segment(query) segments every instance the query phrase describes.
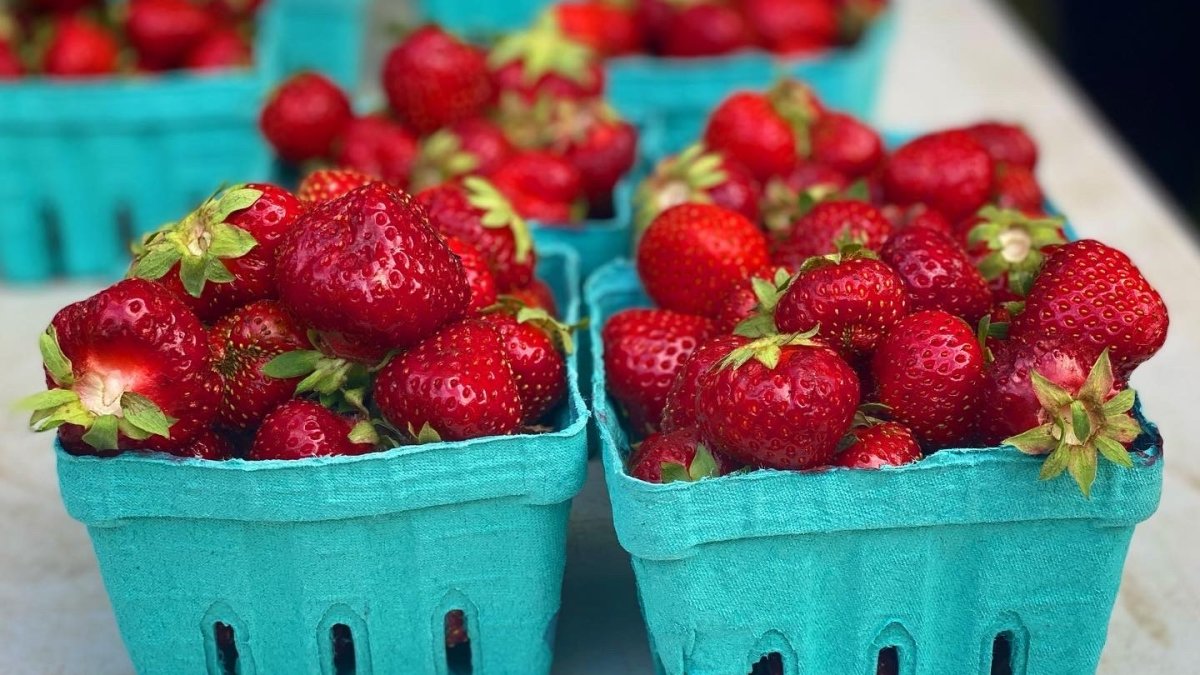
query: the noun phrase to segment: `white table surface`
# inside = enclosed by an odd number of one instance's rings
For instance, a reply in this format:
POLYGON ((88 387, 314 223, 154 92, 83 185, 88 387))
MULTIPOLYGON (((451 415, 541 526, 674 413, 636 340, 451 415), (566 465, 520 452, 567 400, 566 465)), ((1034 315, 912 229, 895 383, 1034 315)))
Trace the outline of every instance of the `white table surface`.
MULTIPOLYGON (((1002 11, 981 0, 909 0, 901 4, 901 24, 878 119, 891 127, 920 129, 993 117, 1020 120, 1031 129, 1042 147, 1040 175, 1049 194, 1071 217, 1080 235, 1097 237, 1128 252, 1165 296, 1172 320, 1167 346, 1133 380, 1166 439, 1168 460, 1161 508, 1135 533, 1100 669, 1102 673, 1178 674, 1196 671, 1200 658, 1200 566, 1195 526, 1200 510, 1200 444, 1188 441, 1187 421, 1194 408, 1192 384, 1200 381, 1200 315, 1194 295, 1200 284, 1200 257, 1181 214, 1170 205, 1074 88, 1002 11)), ((131 673, 84 529, 66 516, 59 498, 49 439, 25 432, 23 416, 12 411, 11 401, 41 386, 34 340, 57 308, 95 290, 84 284, 62 284, 49 287, 0 287, 0 439, 0 674, 13 675, 52 673, 100 675, 131 673)), ((588 486, 575 503, 555 673, 649 673, 649 659, 627 559, 615 543, 599 468, 593 464, 588 486)))

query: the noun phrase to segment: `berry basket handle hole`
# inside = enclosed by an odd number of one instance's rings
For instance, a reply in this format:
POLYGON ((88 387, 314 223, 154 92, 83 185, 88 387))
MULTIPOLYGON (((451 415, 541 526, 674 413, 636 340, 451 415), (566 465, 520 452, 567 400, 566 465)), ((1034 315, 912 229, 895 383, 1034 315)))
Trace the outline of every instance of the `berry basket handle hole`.
POLYGON ((900 675, 899 652, 896 646, 889 646, 882 649, 878 652, 876 670, 876 675, 900 675))
POLYGON ((990 675, 1014 675, 1013 658, 1013 635, 1006 631, 998 634, 993 641, 990 675))
POLYGON ((356 655, 353 632, 349 626, 343 623, 338 623, 331 626, 329 635, 331 644, 332 664, 332 672, 336 675, 355 675, 357 671, 356 655))
POLYGON ((444 636, 446 671, 450 675, 469 675, 473 672, 472 659, 472 651, 468 627, 467 618, 464 611, 460 609, 452 609, 445 614, 444 621, 444 636))
POLYGON ((218 621, 213 624, 213 635, 216 647, 215 654, 215 663, 210 664, 209 672, 219 675, 240 675, 241 671, 239 661, 239 655, 235 632, 231 625, 218 621))
POLYGON ((778 652, 772 652, 763 655, 758 661, 754 663, 749 675, 784 675, 784 664, 782 655, 778 652))

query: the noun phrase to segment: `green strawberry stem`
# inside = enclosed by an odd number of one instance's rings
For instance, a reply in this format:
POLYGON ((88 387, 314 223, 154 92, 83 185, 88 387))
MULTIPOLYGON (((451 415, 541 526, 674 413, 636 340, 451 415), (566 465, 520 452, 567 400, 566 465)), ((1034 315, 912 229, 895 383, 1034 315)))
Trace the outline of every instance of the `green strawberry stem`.
POLYGON ((701 479, 719 476, 719 466, 711 453, 702 443, 696 446, 694 457, 689 466, 685 467, 677 462, 663 462, 660 467, 662 483, 667 483, 680 481, 687 482, 694 482, 701 479))
POLYGON ((468 204, 485 212, 481 222, 486 228, 511 230, 515 245, 514 259, 519 263, 525 263, 533 250, 533 239, 527 224, 523 218, 518 215, 507 198, 490 182, 478 176, 469 176, 462 181, 468 193, 468 204))
POLYGON ((985 245, 989 252, 976 264, 980 272, 987 281, 993 281, 1006 273, 1009 290, 1022 297, 1026 296, 1045 260, 1043 249, 1048 246, 1067 243, 1062 230, 1064 222, 1062 218, 1032 218, 1017 210, 986 206, 977 213, 981 221, 968 232, 968 244, 972 246, 985 245))
POLYGON ((719 368, 739 368, 750 360, 754 359, 769 369, 773 369, 777 366, 782 355, 782 347, 804 345, 812 346, 817 344, 810 339, 819 332, 819 325, 810 330, 801 333, 779 334, 763 337, 733 350, 719 363, 719 368))

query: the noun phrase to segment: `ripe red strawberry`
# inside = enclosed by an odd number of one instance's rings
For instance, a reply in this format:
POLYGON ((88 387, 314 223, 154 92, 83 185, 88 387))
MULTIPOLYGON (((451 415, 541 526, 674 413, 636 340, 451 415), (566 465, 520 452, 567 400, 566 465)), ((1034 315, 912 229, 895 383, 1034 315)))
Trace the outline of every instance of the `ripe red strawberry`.
POLYGON ((651 483, 668 483, 678 481, 691 482, 705 478, 718 477, 738 468, 736 463, 709 451, 699 438, 698 430, 694 427, 686 427, 670 433, 653 434, 645 439, 628 459, 627 475, 651 483))
POLYGON ((114 35, 97 24, 80 16, 65 16, 53 23, 53 35, 42 56, 41 71, 47 75, 61 77, 87 77, 112 74, 118 69, 118 45, 114 35))
POLYGON ((31 396, 25 404, 35 411, 30 424, 37 430, 57 429, 66 448, 75 454, 112 454, 118 450, 144 449, 164 451, 183 447, 212 422, 220 401, 220 386, 210 358, 207 333, 191 311, 175 296, 161 286, 141 279, 123 280, 89 298, 60 309, 39 341, 49 391, 31 396))
POLYGON ((985 148, 970 135, 962 131, 944 131, 925 135, 907 143, 893 153, 884 167, 883 183, 888 201, 903 206, 921 202, 939 211, 951 221, 955 222, 975 213, 990 197, 993 177, 993 164, 985 148))
POLYGON ((994 202, 1003 208, 1015 209, 1032 214, 1039 214, 1043 213, 1044 197, 1036 178, 1030 170, 1017 165, 997 164, 994 179, 994 202))
POLYGON ((485 118, 471 118, 437 131, 422 140, 413 166, 410 186, 414 192, 430 188, 453 179, 470 174, 489 176, 500 168, 517 151, 499 126, 485 118))
POLYGON ((459 315, 468 302, 470 292, 462 264, 428 222, 426 213, 410 196, 380 183, 372 183, 331 201, 313 207, 298 220, 291 234, 276 253, 276 274, 280 300, 289 311, 307 326, 333 335, 337 341, 355 345, 356 357, 381 357, 390 350, 410 347, 434 333, 443 323, 459 315))
POLYGON ((1087 360, 1094 361, 1105 348, 1110 351, 1113 368, 1118 378, 1125 380, 1136 367, 1156 353, 1165 342, 1169 320, 1162 298, 1125 254, 1094 240, 1081 240, 1061 246, 1048 258, 1027 297, 1024 311, 1016 316, 1010 326, 1010 339, 1028 341, 1042 338, 1057 339, 1080 347, 1087 360))
POLYGON ((383 86, 392 111, 401 121, 422 136, 455 122, 479 116, 495 95, 484 56, 478 49, 461 41, 434 25, 427 25, 410 34, 403 42, 393 48, 385 58, 382 76, 383 86))
POLYGON ((609 317, 602 331, 604 359, 608 390, 626 411, 634 428, 641 433, 651 431, 659 426, 668 393, 676 376, 689 356, 712 335, 712 324, 705 318, 661 309, 629 309, 609 317))
POLYGON ((550 316, 556 317, 559 315, 556 301, 553 292, 544 281, 534 278, 528 286, 508 291, 506 295, 515 299, 527 307, 544 309, 550 316))
POLYGON ((830 167, 843 175, 853 179, 865 176, 875 170, 884 159, 884 148, 880 136, 871 128, 850 115, 829 111, 824 114, 812 125, 811 156, 814 162, 830 167))
POLYGON ((465 315, 475 314, 496 303, 497 297, 496 281, 483 254, 473 245, 457 237, 447 236, 445 240, 448 247, 461 261, 470 291, 470 299, 463 313, 465 315))
POLYGON ((250 460, 294 460, 325 456, 360 455, 375 451, 374 443, 351 441, 352 422, 314 401, 292 399, 280 405, 267 415, 257 432, 246 458, 250 460))
POLYGON ((188 444, 180 448, 166 451, 179 457, 203 459, 214 461, 222 461, 235 457, 235 450, 229 439, 210 429, 204 429, 195 435, 188 444))
POLYGON ((379 179, 352 169, 339 168, 341 169, 318 169, 309 173, 301 180, 297 193, 299 200, 310 206, 335 199, 349 192, 354 189, 368 184, 379 179))
POLYGON ((179 66, 191 51, 205 39, 217 26, 215 18, 201 6, 187 0, 129 0, 124 20, 124 27, 127 38, 139 56, 139 63, 153 70, 162 70, 179 66))
POLYGON ((902 207, 894 205, 886 205, 882 210, 892 224, 893 231, 897 232, 910 228, 921 228, 934 230, 946 235, 952 235, 954 231, 953 225, 938 211, 928 208, 922 204, 915 204, 908 207, 902 207))
POLYGON ((824 255, 836 252, 843 241, 858 243, 869 249, 878 250, 885 244, 891 233, 891 224, 879 209, 865 202, 849 200, 833 200, 818 203, 806 214, 792 224, 790 234, 776 247, 772 259, 775 264, 795 269, 810 257, 824 255))
POLYGON ((964 252, 951 238, 932 229, 920 228, 909 228, 893 235, 880 252, 881 258, 898 273, 908 290, 910 309, 914 311, 939 309, 961 317, 973 325, 990 310, 992 302, 988 284, 964 252))
POLYGON ((852 440, 852 444, 838 454, 832 463, 836 466, 859 469, 877 469, 883 466, 899 466, 917 461, 921 458, 921 449, 911 431, 899 424, 892 422, 886 422, 852 431, 849 436, 852 440))
POLYGON ((444 184, 424 191, 416 196, 416 201, 427 211, 430 224, 444 235, 459 238, 476 247, 488 262, 499 291, 505 293, 530 284, 537 258, 531 234, 525 221, 513 211, 513 206, 490 182, 478 177, 469 177, 463 180, 444 184))
POLYGON ((279 156, 290 162, 300 162, 328 156, 335 139, 352 118, 351 106, 346 94, 325 76, 312 72, 304 72, 292 76, 273 92, 260 116, 260 129, 279 156))
POLYGON ((465 616, 463 610, 453 610, 446 613, 444 620, 444 640, 446 649, 451 649, 457 646, 469 643, 469 635, 465 623, 465 616))
POLYGON ((505 94, 511 94, 527 103, 533 103, 543 98, 556 99, 586 100, 602 96, 605 84, 604 71, 595 53, 588 47, 567 37, 551 22, 543 22, 526 31, 511 34, 499 41, 488 55, 488 65, 492 70, 493 78, 503 98, 505 94))
POLYGON ((963 447, 971 441, 976 423, 984 381, 984 354, 972 328, 960 318, 940 310, 914 312, 900 320, 879 345, 873 357, 872 370, 880 403, 889 406, 892 419, 910 429, 922 444, 932 449, 956 446, 963 447))
POLYGON ((742 15, 733 7, 717 2, 703 1, 676 8, 667 21, 661 39, 661 47, 663 55, 675 57, 695 57, 723 55, 753 46, 754 36, 742 15))
POLYGON ((637 268, 647 292, 659 306, 675 311, 711 317, 715 316, 720 303, 731 288, 769 264, 765 235, 755 225, 739 214, 714 205, 698 204, 684 204, 667 209, 653 221, 642 237, 637 249, 637 268))
POLYGON ((859 381, 853 369, 833 351, 807 342, 802 335, 773 335, 740 347, 730 354, 712 374, 703 380, 697 399, 697 419, 702 438, 710 449, 749 465, 781 469, 806 469, 827 464, 833 456, 840 440, 850 428, 859 400, 859 381))
POLYGON ((689 202, 710 203, 741 214, 751 221, 758 220, 760 189, 758 183, 745 168, 719 151, 710 151, 700 142, 689 147, 676 156, 665 159, 656 166, 654 173, 640 184, 635 196, 636 214, 635 230, 640 233, 663 211, 673 206, 689 202))
POLYGON ((135 257, 129 272, 130 276, 156 280, 174 292, 204 321, 212 321, 240 306, 256 300, 276 297, 276 288, 273 269, 275 253, 283 238, 294 226, 303 209, 301 203, 284 189, 268 184, 237 185, 209 201, 177 223, 170 224, 148 236, 135 257))
POLYGON ((185 68, 196 70, 216 70, 250 66, 252 61, 251 46, 237 30, 230 28, 214 30, 189 51, 183 62, 185 68))
POLYGON ((773 176, 787 175, 797 164, 797 140, 792 125, 778 114, 767 96, 759 93, 742 92, 731 95, 713 111, 704 133, 704 141, 708 147, 721 152, 748 169, 757 181, 764 183, 773 176))
POLYGON ((220 18, 227 21, 233 19, 246 19, 254 17, 262 6, 265 0, 213 0, 208 7, 220 18))
POLYGON ((228 429, 246 430, 254 427, 270 412, 293 396, 300 378, 276 379, 263 373, 263 367, 275 357, 286 352, 312 349, 304 330, 276 301, 262 300, 242 307, 225 316, 214 325, 209 336, 214 368, 222 379, 223 395, 217 422, 228 429))
POLYGON ((559 138, 554 147, 579 173, 584 196, 593 207, 610 204, 616 183, 631 170, 636 160, 638 133, 633 125, 616 117, 612 110, 605 105, 590 106, 590 111, 578 111, 572 114, 578 119, 572 123, 576 128, 570 133, 559 138))
POLYGON ((556 154, 538 151, 525 151, 512 156, 491 178, 492 184, 506 196, 517 213, 525 218, 545 224, 567 224, 581 220, 581 201, 584 197, 582 177, 574 165, 556 154))
POLYGON ((333 159, 337 165, 371 175, 402 189, 407 188, 418 149, 418 139, 401 125, 387 118, 378 116, 353 118, 344 125, 340 134, 333 144, 333 159))
POLYGON ((997 122, 983 122, 964 128, 963 131, 967 133, 982 145, 994 162, 1018 166, 1031 170, 1036 166, 1038 152, 1036 144, 1021 126, 997 122))
POLYGON ((729 290, 719 304, 713 319, 715 332, 719 334, 731 334, 740 323, 754 315, 759 306, 759 301, 754 289, 756 279, 767 280, 775 279, 780 283, 785 283, 790 276, 790 272, 783 268, 777 268, 782 271, 781 277, 771 270, 763 270, 756 273, 750 278, 738 284, 729 290))
POLYGON ((639 51, 644 39, 642 26, 637 22, 633 12, 621 6, 602 0, 586 0, 582 2, 556 4, 550 10, 557 27, 565 34, 574 40, 586 45, 602 56, 619 56, 639 51))
POLYGON ((979 423, 981 440, 988 445, 999 445, 1007 438, 1039 426, 1048 420, 1032 386, 1031 373, 1036 372, 1053 384, 1073 392, 1082 386, 1091 367, 1087 354, 1076 345, 1050 340, 1037 340, 1026 343, 1010 340, 997 341, 993 353, 994 359, 988 368, 979 423))
POLYGON ((418 439, 428 438, 430 429, 440 440, 455 441, 487 436, 512 434, 520 427, 523 410, 519 386, 507 359, 502 338, 495 328, 480 321, 467 321, 448 325, 415 347, 391 360, 378 374, 374 390, 375 400, 384 418, 398 429, 418 439))
POLYGON ((976 224, 971 228, 967 236, 968 252, 983 277, 990 284, 993 300, 1002 302, 1021 299, 1027 294, 1042 266, 1045 256, 1058 246, 1066 243, 1062 220, 1058 218, 1032 219, 1017 211, 997 209, 989 206, 981 210, 976 224))
POLYGON ((492 312, 481 318, 501 335, 505 356, 515 378, 522 406, 522 421, 527 424, 536 423, 565 397, 567 386, 566 362, 547 330, 568 341, 570 336, 543 310, 526 310, 518 311, 516 316, 503 312, 492 312))
POLYGON ((746 344, 748 339, 738 336, 728 334, 715 336, 703 342, 686 358, 673 379, 667 392, 662 414, 661 429, 665 434, 696 425, 696 403, 699 390, 704 386, 703 382, 715 369, 717 365, 735 349, 746 344))
POLYGON ((10 42, 0 38, 0 80, 16 79, 24 75, 25 71, 25 67, 20 58, 15 47, 10 42))
POLYGON ((760 43, 768 50, 784 54, 808 54, 826 49, 835 44, 838 38, 838 16, 832 0, 742 0, 742 8, 760 43))

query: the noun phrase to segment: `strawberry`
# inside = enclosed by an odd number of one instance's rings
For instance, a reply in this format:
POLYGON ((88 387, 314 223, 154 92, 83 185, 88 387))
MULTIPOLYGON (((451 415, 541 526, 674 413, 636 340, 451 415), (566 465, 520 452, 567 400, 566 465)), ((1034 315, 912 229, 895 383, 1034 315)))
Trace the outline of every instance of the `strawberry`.
POLYGON ((834 3, 830 0, 742 0, 742 8, 760 43, 767 49, 774 52, 788 55, 809 54, 831 47, 837 41, 839 26, 834 3))
POLYGON ((901 319, 886 336, 874 353, 871 371, 876 384, 879 402, 889 407, 893 420, 909 428, 922 444, 934 449, 954 446, 963 447, 972 440, 984 381, 984 354, 973 329, 960 318, 941 310, 927 310, 913 313, 901 319))
POLYGON ((1063 231, 1063 221, 1059 218, 1032 219, 1017 211, 996 209, 990 206, 980 210, 978 223, 968 233, 968 251, 984 279, 990 283, 994 300, 1006 301, 1019 299, 1027 294, 1042 266, 1046 254, 1066 241, 1063 231))
POLYGON ((471 173, 487 177, 496 171, 517 151, 499 126, 489 120, 481 118, 471 118, 437 131, 422 140, 412 171, 410 185, 413 191, 420 191, 471 173))
POLYGON ((894 422, 883 423, 852 431, 849 437, 851 444, 839 453, 832 463, 836 466, 858 469, 877 469, 884 466, 899 466, 919 460, 922 456, 920 447, 910 430, 894 422))
POLYGON ((1024 129, 1018 125, 1007 124, 999 122, 983 122, 962 129, 983 146, 994 162, 1008 164, 1031 170, 1036 166, 1038 152, 1036 144, 1024 129))
POLYGON ((922 204, 916 204, 906 207, 902 207, 894 205, 886 205, 882 210, 892 224, 893 231, 897 232, 910 228, 919 228, 930 229, 946 235, 952 235, 954 231, 952 224, 938 211, 928 208, 922 204))
POLYGON ((26 399, 25 405, 34 411, 30 424, 38 431, 58 428, 64 446, 75 454, 113 454, 119 450, 143 449, 164 451, 182 448, 212 422, 220 402, 220 385, 209 355, 208 337, 201 323, 177 297, 156 283, 132 278, 117 283, 84 300, 60 309, 39 341, 49 390, 26 399))
POLYGON ((938 211, 953 223, 975 213, 989 198, 993 179, 993 164, 985 148, 970 135, 962 131, 944 131, 925 135, 907 143, 895 151, 885 164, 883 174, 883 184, 888 201, 903 206, 921 202, 938 211))
POLYGON ((17 49, 9 42, 0 37, 0 81, 18 78, 25 74, 25 68, 17 52, 17 49))
POLYGON ((1010 338, 1015 340, 1058 339, 1079 347, 1087 361, 1095 361, 1103 350, 1109 350, 1115 375, 1123 381, 1140 364, 1155 354, 1165 342, 1169 320, 1162 298, 1125 254, 1094 240, 1081 240, 1061 246, 1047 260, 1027 296, 1024 311, 1017 315, 1010 326, 1010 338))
POLYGON ((637 269, 648 294, 661 307, 674 311, 711 317, 715 315, 721 301, 730 289, 769 263, 765 236, 755 225, 739 214, 714 205, 698 204, 683 204, 666 210, 653 221, 642 237, 637 250, 637 269))
POLYGON ((224 21, 253 18, 261 8, 265 0, 213 0, 208 7, 220 18, 224 21))
POLYGON ((701 479, 721 476, 737 468, 734 463, 718 455, 711 453, 701 441, 696 427, 687 427, 669 433, 653 434, 646 438, 628 459, 627 474, 640 480, 652 483, 668 483, 678 481, 692 482, 701 479))
POLYGON ((746 167, 757 181, 764 183, 773 176, 787 175, 797 164, 797 141, 791 124, 776 112, 770 99, 765 94, 742 92, 733 94, 719 105, 710 116, 704 134, 705 144, 746 167))
POLYGON ((619 5, 602 0, 586 0, 582 2, 557 4, 550 9, 555 25, 568 37, 587 46, 602 56, 619 56, 640 51, 644 38, 641 26, 636 20, 633 12, 619 5))
POLYGON ((544 309, 551 317, 558 316, 558 308, 553 292, 543 280, 533 278, 528 286, 508 291, 507 295, 527 307, 544 309))
POLYGON ((623 406, 637 432, 651 431, 659 426, 668 393, 676 376, 689 356, 712 334, 712 325, 707 319, 663 309, 630 309, 618 313, 609 318, 602 331, 604 362, 609 392, 623 406))
POLYGON ((183 67, 195 70, 216 70, 251 66, 252 59, 251 46, 237 30, 231 28, 217 29, 210 33, 188 52, 183 63, 183 67))
POLYGON ((811 154, 812 161, 831 168, 843 175, 853 179, 865 176, 875 170, 884 159, 884 148, 880 136, 871 128, 850 115, 829 111, 824 114, 812 125, 811 154))
POLYGON ((702 342, 684 361, 672 381, 666 395, 662 414, 661 429, 665 434, 696 425, 696 403, 698 392, 703 386, 702 382, 714 371, 719 363, 735 349, 746 344, 748 340, 742 337, 729 334, 717 336, 702 342))
POLYGON ((833 351, 807 341, 807 334, 786 334, 763 338, 737 348, 722 360, 717 370, 703 380, 697 396, 697 423, 706 446, 737 461, 756 466, 780 469, 806 469, 826 464, 833 457, 839 441, 850 428, 859 400, 859 381, 853 369, 833 351))
POLYGON ((300 201, 310 206, 335 199, 357 188, 378 180, 357 170, 341 168, 342 169, 317 169, 307 174, 301 181, 296 194, 300 201))
POLYGON ((521 425, 523 408, 519 386, 507 359, 503 340, 494 327, 477 320, 451 324, 411 349, 391 360, 378 374, 374 390, 375 401, 386 421, 419 440, 433 439, 455 441, 487 436, 513 434, 521 425))
POLYGON ((222 379, 223 395, 217 421, 222 427, 238 430, 248 430, 258 424, 269 412, 292 397, 300 382, 299 378, 277 379, 263 373, 263 366, 280 354, 297 350, 312 349, 304 331, 276 301, 264 300, 241 307, 220 319, 213 327, 210 334, 210 346, 215 369, 222 379))
POLYGON ((674 57, 695 57, 723 55, 753 46, 753 35, 743 16, 734 8, 718 2, 703 1, 682 6, 673 12, 664 27, 661 48, 664 55, 674 57))
POLYGON ((302 72, 291 77, 272 93, 260 115, 260 129, 279 156, 290 162, 301 162, 328 156, 335 139, 352 119, 351 106, 346 94, 325 76, 312 72, 302 72))
POLYGON ((273 267, 275 252, 284 237, 294 226, 302 211, 302 204, 287 191, 271 184, 246 184, 236 186, 209 200, 178 223, 170 224, 151 234, 143 241, 129 271, 129 276, 156 280, 177 294, 203 321, 211 321, 253 300, 276 297, 273 267))
POLYGON ((246 458, 253 461, 270 460, 295 460, 315 457, 365 454, 375 451, 374 443, 356 442, 350 438, 354 427, 350 420, 337 414, 314 401, 294 399, 281 404, 266 416, 258 430, 246 458))
POLYGON ((532 425, 542 418, 566 396, 567 374, 566 363, 550 334, 565 341, 564 348, 571 349, 569 334, 544 311, 525 308, 518 311, 515 316, 502 312, 494 312, 484 315, 482 320, 496 330, 502 338, 505 356, 515 378, 522 406, 522 422, 532 425))
POLYGON ((61 77, 90 77, 115 73, 118 65, 118 47, 115 36, 97 24, 80 16, 65 16, 53 23, 53 35, 42 56, 41 71, 47 75, 61 77))
POLYGON ((197 433, 188 444, 178 449, 168 450, 169 453, 180 457, 203 459, 214 461, 222 461, 235 457, 235 450, 229 439, 210 429, 204 429, 197 433))
POLYGON ((465 616, 463 610, 453 610, 446 613, 444 620, 444 641, 446 649, 448 650, 458 646, 467 644, 469 641, 469 637, 465 622, 465 616))
POLYGON ((583 195, 582 177, 574 165, 559 155, 540 151, 525 151, 515 155, 490 177, 495 187, 506 196, 517 213, 522 217, 545 224, 567 224, 580 220, 583 195))
MULTIPOLYGON (((776 274, 760 272, 730 289, 718 305, 713 321, 715 331, 720 334, 731 334, 741 322, 755 315, 759 302, 754 290, 755 278, 772 279, 776 274)), ((790 273, 784 270, 783 274, 785 278, 790 277, 790 273)))
POLYGON ((497 297, 496 281, 489 267, 486 259, 478 248, 457 237, 447 236, 445 240, 447 247, 458 257, 462 264, 470 291, 470 299, 463 313, 465 315, 475 314, 496 303, 497 297))
MULTIPOLYGON (((633 125, 616 117, 615 113, 605 104, 590 106, 586 109, 567 114, 577 118, 570 133, 560 138, 553 148, 576 168, 579 174, 584 195, 591 206, 610 204, 616 184, 634 166, 637 151, 638 133, 633 125)), ((574 104, 566 103, 570 108, 576 108, 574 104)))
POLYGON ((775 264, 796 269, 809 257, 830 254, 838 250, 840 241, 853 242, 873 250, 879 250, 889 238, 891 231, 891 224, 879 209, 866 202, 837 199, 818 203, 806 214, 792 224, 788 235, 776 248, 772 257, 775 264))
POLYGON ((484 55, 476 48, 460 41, 435 25, 427 25, 415 31, 389 52, 385 58, 382 75, 383 87, 392 111, 406 125, 422 136, 455 122, 479 116, 494 96, 494 89, 488 73, 484 55))
POLYGON ((153 70, 169 69, 179 66, 191 51, 197 47, 217 26, 213 16, 197 4, 184 0, 129 0, 124 19, 124 31, 130 43, 138 54, 140 63, 153 70))
POLYGON ((640 233, 663 211, 670 207, 689 202, 710 203, 741 214, 751 221, 756 221, 759 216, 758 202, 760 190, 757 182, 747 170, 721 152, 708 150, 701 142, 689 147, 676 156, 665 159, 656 166, 654 173, 640 184, 635 195, 636 215, 635 229, 640 233))
POLYGON ((402 189, 407 187, 417 154, 418 142, 415 136, 400 124, 381 116, 356 117, 347 122, 333 145, 333 159, 337 165, 371 175, 402 189))
POLYGON ((525 221, 514 212, 512 204, 488 180, 472 176, 459 181, 444 184, 424 191, 416 196, 416 201, 427 211, 430 224, 445 236, 457 237, 477 248, 487 261, 500 293, 528 285, 532 280, 537 258, 531 234, 525 221))
POLYGON ((988 445, 999 445, 1007 438, 1036 427, 1046 422, 1047 418, 1032 386, 1031 375, 1036 372, 1053 384, 1071 392, 1077 391, 1083 384, 1092 365, 1085 351, 1067 342, 1042 339, 1028 342, 1002 340, 995 343, 992 362, 989 366, 982 398, 983 404, 979 420, 981 440, 988 445))
POLYGON ((372 183, 331 201, 315 206, 302 216, 277 252, 275 268, 280 300, 289 311, 308 327, 330 334, 335 341, 356 347, 354 357, 376 359, 391 350, 411 347, 432 334, 446 321, 461 314, 471 294, 462 264, 428 222, 426 213, 410 196, 380 183, 372 183))
POLYGON ((488 63, 502 98, 509 94, 527 103, 532 103, 542 98, 584 100, 599 97, 604 92, 605 80, 604 71, 595 53, 590 48, 565 36, 552 21, 542 21, 529 30, 510 34, 499 41, 488 54, 488 63))
POLYGON ((1002 208, 1013 209, 1032 214, 1039 214, 1043 213, 1044 197, 1036 178, 1030 170, 1022 166, 997 163, 995 173, 993 188, 993 201, 1002 208))
POLYGON ((948 236, 931 229, 921 228, 909 228, 893 235, 880 252, 881 258, 898 273, 908 291, 910 310, 915 311, 939 309, 964 318, 968 323, 974 324, 990 310, 992 297, 986 281, 963 250, 948 236))

